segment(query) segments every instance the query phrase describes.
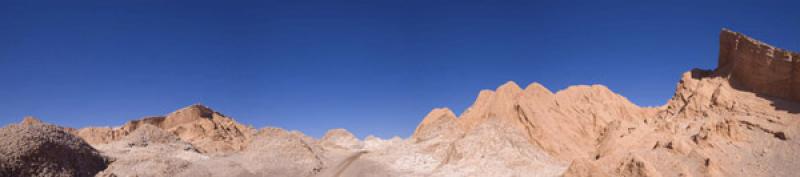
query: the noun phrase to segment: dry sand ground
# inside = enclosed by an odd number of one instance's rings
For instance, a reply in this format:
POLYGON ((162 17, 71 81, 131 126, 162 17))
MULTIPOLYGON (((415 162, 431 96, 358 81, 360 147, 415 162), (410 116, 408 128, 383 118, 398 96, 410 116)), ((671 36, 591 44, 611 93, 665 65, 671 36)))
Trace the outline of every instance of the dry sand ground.
POLYGON ((77 130, 48 125, 27 117, 22 123, 0 128, 0 176, 93 176, 212 176, 275 176, 322 177, 345 176, 550 176, 581 177, 596 176, 650 177, 797 176, 800 172, 800 124, 800 54, 775 48, 735 32, 723 30, 720 36, 720 55, 718 68, 710 71, 696 69, 683 74, 672 99, 662 107, 639 107, 602 85, 573 86, 554 93, 536 82, 523 88, 510 81, 494 90, 481 91, 472 106, 458 116, 447 108, 435 108, 423 120, 409 138, 382 139, 370 136, 361 141, 343 128, 331 130, 322 139, 314 139, 299 132, 273 128, 254 129, 201 105, 193 105, 162 117, 150 117, 132 121, 116 128, 105 127, 83 128, 77 130))

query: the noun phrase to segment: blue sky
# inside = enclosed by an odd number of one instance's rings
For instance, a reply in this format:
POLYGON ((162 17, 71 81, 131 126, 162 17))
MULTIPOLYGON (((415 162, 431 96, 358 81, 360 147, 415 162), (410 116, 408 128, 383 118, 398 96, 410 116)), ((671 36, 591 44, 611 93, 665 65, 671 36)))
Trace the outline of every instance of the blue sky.
POLYGON ((493 89, 510 79, 524 86, 536 80, 554 91, 578 84, 603 84, 639 105, 659 106, 671 97, 681 73, 696 67, 710 69, 716 66, 719 29, 727 27, 782 48, 800 51, 800 3, 796 1, 673 1, 669 2, 613 1, 373 1, 180 1, 176 0, 78 1, 2 0, 0 7, 0 125, 16 122, 26 115, 34 115, 48 122, 72 127, 120 125, 127 121, 150 115, 162 115, 194 103, 203 103, 239 121, 256 127, 273 126, 298 130, 319 138, 329 128, 347 128, 360 137, 372 134, 382 137, 408 136, 427 112, 436 107, 449 107, 459 113, 470 105, 480 89, 493 89))

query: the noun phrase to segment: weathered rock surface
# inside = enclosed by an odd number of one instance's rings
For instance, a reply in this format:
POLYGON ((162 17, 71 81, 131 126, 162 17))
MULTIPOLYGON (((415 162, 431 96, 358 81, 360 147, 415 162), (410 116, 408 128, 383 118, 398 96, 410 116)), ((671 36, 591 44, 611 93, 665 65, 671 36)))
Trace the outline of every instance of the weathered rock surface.
MULTIPOLYGON (((781 70, 770 70, 780 64, 776 58, 766 57, 764 52, 791 53, 776 49, 740 34, 724 30, 721 35, 720 66, 714 72, 696 69, 684 74, 676 89, 675 95, 666 105, 658 109, 658 115, 644 120, 648 122, 621 122, 608 127, 594 156, 599 164, 622 164, 618 166, 600 166, 607 172, 624 176, 792 176, 800 171, 790 167, 799 164, 794 159, 800 158, 797 146, 800 142, 792 138, 797 135, 800 105, 790 96, 791 90, 774 89, 773 85, 758 83, 776 76, 781 70), (774 64, 769 66, 758 64, 758 62, 774 64)), ((797 77, 799 73, 783 72, 781 77, 797 77)))
POLYGON ((562 175, 562 177, 608 177, 610 176, 599 168, 592 160, 586 159, 574 159, 571 163, 567 169, 562 175))
POLYGON ((358 149, 363 148, 363 143, 351 133, 345 129, 331 129, 320 139, 320 143, 324 145, 333 146, 349 149, 358 149))
POLYGON ((165 116, 148 117, 138 120, 131 121, 119 128, 95 127, 84 128, 77 131, 77 134, 92 144, 104 144, 118 140, 134 131, 138 128, 145 125, 151 125, 159 128, 176 135, 183 141, 189 142, 201 152, 217 153, 236 152, 244 149, 255 131, 253 128, 240 124, 234 120, 210 109, 207 107, 199 104, 183 108, 165 116))
POLYGON ((181 141, 178 137, 171 133, 149 124, 143 124, 129 134, 116 141, 106 144, 94 145, 105 154, 116 159, 111 165, 97 176, 173 176, 187 169, 190 164, 201 160, 208 159, 208 156, 199 153, 191 144, 181 141))
POLYGON ((720 50, 718 67, 715 73, 721 76, 728 77, 732 85, 742 89, 790 100, 800 101, 800 53, 797 53, 774 47, 760 41, 751 38, 743 34, 723 29, 720 35, 720 50))
POLYGON ((43 123, 35 118, 30 117, 26 117, 21 123, 0 128, 0 176, 39 176, 43 177, 54 176, 73 176, 80 177, 93 176, 98 172, 106 168, 107 162, 106 158, 104 157, 81 139, 67 132, 64 128, 43 123))
POLYGON ((189 166, 189 168, 176 176, 194 177, 233 176, 268 176, 272 177, 291 176, 308 176, 313 175, 321 171, 323 167, 323 150, 310 138, 298 132, 291 132, 278 128, 264 128, 259 131, 247 149, 239 153, 196 162, 189 166))
POLYGON ((183 140, 192 144, 202 152, 225 152, 238 151, 245 148, 252 135, 255 131, 250 127, 240 124, 232 119, 201 105, 193 105, 167 115, 163 122, 158 126, 175 134, 183 140))
MULTIPOLYGON (((439 116, 438 110, 434 110, 423 122, 418 129, 423 128, 430 122, 438 122, 437 127, 457 127, 455 128, 432 128, 443 132, 433 133, 437 135, 451 133, 469 132, 476 127, 491 122, 497 122, 499 127, 515 130, 504 136, 525 138, 527 142, 534 144, 554 157, 565 160, 577 158, 589 158, 606 125, 615 120, 640 121, 647 117, 651 117, 656 114, 656 109, 646 108, 641 108, 631 103, 627 99, 612 92, 607 88, 600 85, 586 86, 574 86, 558 92, 554 93, 537 83, 532 84, 523 90, 515 82, 509 82, 499 87, 496 91, 485 90, 481 92, 474 104, 457 119, 445 116, 439 116), (446 121, 430 121, 437 117, 446 121), (449 129, 454 129, 454 131, 445 131, 449 129)), ((427 137, 429 133, 418 131, 411 137, 427 137)))
POLYGON ((426 141, 431 139, 440 138, 454 138, 459 135, 463 134, 463 128, 459 127, 456 116, 450 109, 446 108, 436 108, 431 111, 422 121, 418 126, 413 134, 412 133, 411 139, 418 142, 426 141))

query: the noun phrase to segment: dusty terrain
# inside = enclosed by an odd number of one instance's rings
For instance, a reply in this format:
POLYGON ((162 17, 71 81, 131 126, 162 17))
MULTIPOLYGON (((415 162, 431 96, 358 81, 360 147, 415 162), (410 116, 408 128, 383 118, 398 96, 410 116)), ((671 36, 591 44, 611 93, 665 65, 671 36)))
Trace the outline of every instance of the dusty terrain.
POLYGON ((655 177, 796 176, 800 173, 800 95, 800 54, 776 48, 741 34, 723 29, 720 35, 720 51, 718 68, 711 70, 694 69, 683 74, 672 98, 665 105, 658 107, 639 107, 602 85, 580 85, 553 92, 540 84, 533 83, 523 88, 511 81, 493 90, 481 90, 472 106, 459 115, 446 108, 433 109, 408 138, 382 139, 370 136, 361 141, 345 129, 332 129, 321 139, 314 139, 300 132, 268 127, 257 129, 238 123, 233 119, 202 105, 193 105, 159 117, 149 117, 131 121, 119 127, 61 128, 28 117, 20 123, 0 128, 0 176, 230 176, 235 177, 256 176, 347 177, 368 176, 474 176, 655 177))

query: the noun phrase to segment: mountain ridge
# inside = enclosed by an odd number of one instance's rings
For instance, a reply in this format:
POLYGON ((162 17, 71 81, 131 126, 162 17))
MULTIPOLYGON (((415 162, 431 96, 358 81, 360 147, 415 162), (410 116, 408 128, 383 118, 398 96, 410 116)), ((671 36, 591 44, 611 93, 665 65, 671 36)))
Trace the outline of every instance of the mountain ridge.
MULTIPOLYGON (((575 85, 554 92, 536 81, 523 88, 515 82, 509 81, 492 90, 481 90, 470 107, 458 115, 448 108, 433 108, 420 122, 412 134, 406 138, 379 139, 371 136, 361 140, 345 129, 331 129, 320 139, 311 138, 300 132, 274 128, 255 129, 202 105, 191 105, 163 116, 149 117, 131 121, 118 128, 91 127, 67 131, 84 140, 106 156, 116 158, 99 176, 397 176, 624 176, 628 177, 705 176, 709 177, 732 176, 788 176, 799 173, 800 143, 800 104, 797 96, 800 92, 793 84, 800 83, 800 54, 777 48, 724 28, 720 33, 720 47, 719 66, 712 70, 693 69, 682 74, 672 96, 664 105, 656 107, 641 107, 603 85, 575 85), (157 166, 159 170, 147 170, 157 166)), ((26 118, 20 125, 42 124, 39 120, 26 118)))

